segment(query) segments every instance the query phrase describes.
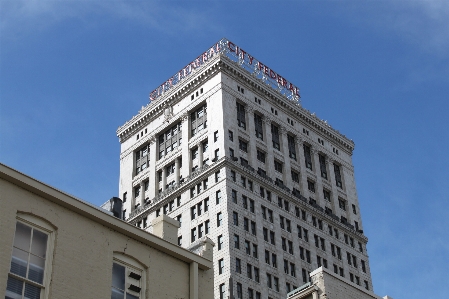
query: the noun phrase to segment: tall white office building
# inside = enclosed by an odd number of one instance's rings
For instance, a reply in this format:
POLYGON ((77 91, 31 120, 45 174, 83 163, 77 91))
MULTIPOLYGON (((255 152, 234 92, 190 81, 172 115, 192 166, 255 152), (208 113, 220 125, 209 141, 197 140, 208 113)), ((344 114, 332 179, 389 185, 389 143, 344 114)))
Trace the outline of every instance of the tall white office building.
POLYGON ((150 102, 135 116, 118 129, 117 134, 121 144, 119 193, 124 203, 123 217, 129 222, 151 233, 150 221, 162 213, 182 222, 177 242, 184 247, 193 248, 198 240, 206 236, 215 242, 213 259, 215 298, 285 298, 289 292, 308 282, 310 273, 321 266, 368 291, 372 292, 372 283, 366 247, 367 239, 364 234, 356 189, 352 161, 354 142, 302 107, 299 101, 299 90, 294 84, 227 39, 222 39, 149 94, 150 102))

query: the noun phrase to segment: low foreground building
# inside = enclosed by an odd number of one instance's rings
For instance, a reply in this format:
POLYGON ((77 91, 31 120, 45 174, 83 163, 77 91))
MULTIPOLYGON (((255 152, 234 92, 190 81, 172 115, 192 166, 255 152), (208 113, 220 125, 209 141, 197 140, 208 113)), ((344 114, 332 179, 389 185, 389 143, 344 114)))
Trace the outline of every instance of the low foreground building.
POLYGON ((323 267, 321 267, 310 273, 310 282, 287 294, 287 299, 393 299, 388 296, 382 298, 376 295, 372 292, 334 273, 323 267))
POLYGON ((5 298, 132 298, 213 298, 212 242, 205 237, 197 241, 192 251, 176 245, 179 223, 165 215, 152 220, 153 235, 127 223, 108 212, 49 186, 0 163, 0 294, 5 294, 5 298))

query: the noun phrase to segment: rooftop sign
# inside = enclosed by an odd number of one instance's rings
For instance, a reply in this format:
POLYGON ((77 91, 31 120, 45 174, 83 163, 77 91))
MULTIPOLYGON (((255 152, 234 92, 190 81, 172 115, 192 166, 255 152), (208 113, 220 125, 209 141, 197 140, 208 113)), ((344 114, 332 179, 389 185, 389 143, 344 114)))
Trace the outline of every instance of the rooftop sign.
POLYGON ((196 69, 200 67, 216 55, 224 55, 230 59, 238 63, 239 66, 247 71, 257 78, 262 80, 271 87, 277 90, 282 94, 294 101, 298 101, 300 97, 299 92, 299 88, 288 81, 273 70, 227 39, 223 38, 209 49, 202 54, 153 91, 151 92, 149 97, 151 102, 156 101, 161 96, 172 89, 173 87, 187 79, 194 73, 196 69))

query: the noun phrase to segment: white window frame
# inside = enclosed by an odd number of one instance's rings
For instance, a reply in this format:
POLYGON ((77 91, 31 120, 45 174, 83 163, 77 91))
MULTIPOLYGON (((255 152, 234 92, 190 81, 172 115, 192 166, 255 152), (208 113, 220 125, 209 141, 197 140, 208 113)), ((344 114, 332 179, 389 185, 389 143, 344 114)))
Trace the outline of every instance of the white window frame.
MULTIPOLYGON (((42 284, 40 284, 29 279, 16 274, 11 273, 9 269, 8 273, 8 279, 10 277, 22 281, 26 283, 40 288, 40 298, 44 299, 48 299, 49 290, 49 286, 51 279, 52 267, 52 263, 55 240, 55 232, 56 228, 52 226, 49 222, 33 215, 19 212, 16 218, 16 223, 19 222, 26 225, 30 227, 34 230, 37 230, 47 234, 46 254, 45 259, 44 270, 44 274, 42 284)), ((10 262, 12 259, 12 253, 11 251, 10 262)), ((16 235, 16 231, 14 231, 14 238, 16 235)), ((13 240, 12 247, 14 243, 14 239, 13 240)))
MULTIPOLYGON (((127 291, 132 295, 138 298, 146 298, 146 267, 139 262, 133 258, 122 253, 114 252, 113 257, 113 261, 111 266, 115 263, 125 267, 125 296, 127 291), (136 285, 136 282, 139 282, 140 292, 138 293, 128 289, 131 283, 132 284, 136 285), (130 271, 138 274, 142 277, 138 280, 129 277, 130 271)), ((111 269, 111 279, 110 290, 112 293, 112 266, 111 269)))

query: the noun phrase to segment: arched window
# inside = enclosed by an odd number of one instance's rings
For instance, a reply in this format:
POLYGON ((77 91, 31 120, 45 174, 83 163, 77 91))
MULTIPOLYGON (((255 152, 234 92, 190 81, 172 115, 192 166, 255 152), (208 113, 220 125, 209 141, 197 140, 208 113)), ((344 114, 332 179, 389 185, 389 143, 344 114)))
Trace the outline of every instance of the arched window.
POLYGON ((143 266, 135 260, 130 257, 120 253, 114 253, 112 271, 111 299, 137 299, 144 298, 145 290, 145 274, 143 266))

